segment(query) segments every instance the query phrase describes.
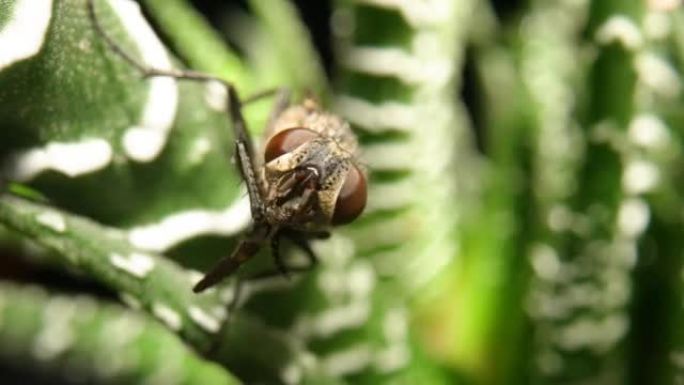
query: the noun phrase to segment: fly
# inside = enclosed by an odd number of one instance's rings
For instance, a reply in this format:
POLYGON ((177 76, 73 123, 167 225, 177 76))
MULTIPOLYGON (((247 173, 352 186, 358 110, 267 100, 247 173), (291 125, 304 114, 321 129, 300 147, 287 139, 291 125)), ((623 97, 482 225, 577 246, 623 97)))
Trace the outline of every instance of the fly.
POLYGON ((266 139, 262 150, 257 154, 249 134, 241 111, 243 103, 271 93, 264 93, 241 102, 235 89, 229 82, 201 72, 177 70, 159 70, 145 66, 121 48, 105 31, 97 19, 93 0, 88 0, 88 13, 96 31, 113 51, 142 73, 145 78, 161 76, 198 81, 217 81, 227 89, 228 112, 234 132, 235 157, 238 169, 247 187, 253 224, 231 254, 219 260, 192 289, 198 294, 232 274, 244 263, 251 259, 266 243, 270 243, 271 252, 278 271, 287 277, 289 269, 281 257, 279 243, 281 238, 288 239, 305 252, 312 266, 317 259, 309 244, 310 239, 327 237, 330 227, 351 222, 363 212, 367 197, 366 177, 357 159, 358 143, 348 123, 337 116, 322 109, 313 99, 307 98, 301 104, 291 105, 287 92, 280 92, 266 130, 266 139))

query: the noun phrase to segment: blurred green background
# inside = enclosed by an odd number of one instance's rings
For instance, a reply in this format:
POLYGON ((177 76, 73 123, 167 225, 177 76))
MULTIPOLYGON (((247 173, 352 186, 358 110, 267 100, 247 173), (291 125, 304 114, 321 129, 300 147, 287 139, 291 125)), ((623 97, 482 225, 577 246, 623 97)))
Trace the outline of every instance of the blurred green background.
MULTIPOLYGON (((243 97, 266 88, 288 86, 297 96, 316 94, 327 108, 349 120, 359 138, 371 188, 365 216, 314 245, 322 264, 290 282, 280 279, 246 283, 237 308, 230 307, 236 294, 234 278, 206 295, 192 295, 190 285, 216 259, 230 251, 249 219, 236 171, 231 163, 232 135, 215 86, 144 78, 103 44, 88 19, 84 0, 0 0, 0 177, 14 183, 0 200, 0 383, 291 384, 680 384, 684 379, 684 336, 681 332, 684 198, 683 112, 684 8, 680 0, 297 0, 139 0, 141 14, 130 0, 95 0, 102 25, 122 46, 148 65, 194 68, 234 82, 243 97)), ((272 99, 244 107, 255 139, 262 132, 272 99)), ((271 266, 266 251, 243 274, 271 266)))

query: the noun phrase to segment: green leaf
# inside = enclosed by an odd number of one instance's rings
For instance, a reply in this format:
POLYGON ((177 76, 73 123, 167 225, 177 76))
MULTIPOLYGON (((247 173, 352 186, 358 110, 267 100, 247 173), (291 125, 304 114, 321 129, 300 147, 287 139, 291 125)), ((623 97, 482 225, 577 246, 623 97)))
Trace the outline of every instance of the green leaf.
POLYGON ((200 296, 193 294, 191 289, 198 274, 187 271, 168 259, 136 249, 127 242, 125 233, 113 228, 105 228, 90 220, 63 212, 41 204, 6 195, 0 195, 0 224, 21 234, 33 242, 54 252, 55 256, 63 267, 76 268, 113 289, 126 301, 137 307, 141 307, 167 324, 170 329, 178 333, 200 349, 208 347, 226 317, 225 310, 227 305, 217 292, 200 296))
MULTIPOLYGON (((11 179, 28 183, 57 205, 112 225, 129 226, 154 223, 173 214, 199 209, 222 212, 240 196, 238 175, 229 160, 231 137, 220 95, 218 108, 213 109, 204 99, 213 97, 207 84, 176 81, 169 78, 143 79, 138 71, 115 54, 94 31, 83 1, 63 0, 51 8, 41 9, 37 5, 31 12, 47 12, 49 24, 36 54, 0 71, 0 153, 10 157, 4 168, 11 179)), ((171 66, 174 62, 151 31, 134 4, 129 2, 114 2, 118 7, 110 8, 106 2, 96 1, 98 17, 107 33, 125 50, 157 67, 171 66)), ((219 233, 224 230, 207 228, 206 233, 219 233)))
POLYGON ((146 0, 142 2, 172 43, 172 47, 187 63, 193 69, 213 74, 233 83, 242 94, 247 94, 260 91, 254 88, 255 83, 251 71, 245 65, 240 57, 229 49, 218 32, 211 27, 198 12, 184 0, 146 0))
MULTIPOLYGON (((192 293, 192 287, 201 275, 194 271, 184 269, 174 262, 163 257, 135 249, 127 242, 125 232, 112 228, 106 228, 90 220, 19 198, 0 194, 0 224, 24 236, 37 244, 54 252, 62 267, 80 270, 117 292, 123 301, 130 306, 144 310, 180 336, 189 344, 213 360, 238 370, 241 377, 261 379, 270 382, 281 377, 284 367, 296 372, 298 378, 318 384, 334 382, 315 361, 311 363, 310 353, 284 332, 273 328, 247 312, 227 313, 228 308, 236 296, 234 281, 227 282, 217 288, 200 295, 192 293), (262 344, 269 349, 254 349, 257 344, 262 344)), ((243 291, 240 301, 249 299, 249 295, 243 291)))
POLYGON ((208 362, 186 346, 181 340, 157 323, 136 313, 116 305, 102 304, 90 297, 80 296, 50 295, 40 288, 33 286, 18 287, 7 283, 0 283, 0 352, 19 367, 40 367, 68 378, 78 375, 79 380, 91 383, 123 384, 142 383, 146 381, 158 381, 188 385, 197 384, 240 384, 238 380, 219 366, 208 362))
POLYGON ((272 79, 278 84, 285 85, 296 91, 307 91, 318 97, 324 98, 328 90, 326 77, 307 28, 302 22, 295 6, 291 2, 283 0, 250 0, 249 4, 256 16, 262 34, 261 39, 251 41, 255 43, 262 42, 250 48, 253 56, 269 57, 272 63, 278 63, 276 67, 262 60, 261 74, 272 79), (273 72, 280 75, 269 74, 268 72, 273 72))

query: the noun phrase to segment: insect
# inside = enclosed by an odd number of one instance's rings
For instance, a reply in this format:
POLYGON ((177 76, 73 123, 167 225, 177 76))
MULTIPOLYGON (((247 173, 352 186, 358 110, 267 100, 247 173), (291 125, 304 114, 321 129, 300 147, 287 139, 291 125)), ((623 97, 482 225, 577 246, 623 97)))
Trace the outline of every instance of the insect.
POLYGON ((270 242, 271 253, 279 273, 287 276, 289 270, 282 258, 279 246, 281 237, 288 239, 305 252, 312 267, 316 262, 316 257, 309 244, 310 239, 327 237, 330 227, 351 222, 363 212, 367 197, 366 177, 357 159, 357 141, 348 123, 337 116, 321 109, 313 99, 307 98, 301 104, 290 105, 288 92, 280 91, 266 130, 266 139, 262 151, 257 153, 248 132, 241 110, 244 103, 273 93, 266 92, 241 102, 235 89, 229 82, 204 73, 177 70, 169 71, 146 67, 125 51, 108 35, 97 19, 93 0, 88 0, 88 13, 96 31, 113 51, 147 77, 163 76, 198 81, 217 81, 227 89, 228 114, 234 131, 235 156, 238 169, 247 187, 253 224, 230 255, 218 261, 193 288, 193 292, 202 292, 233 273, 244 263, 252 258, 265 244, 270 242))

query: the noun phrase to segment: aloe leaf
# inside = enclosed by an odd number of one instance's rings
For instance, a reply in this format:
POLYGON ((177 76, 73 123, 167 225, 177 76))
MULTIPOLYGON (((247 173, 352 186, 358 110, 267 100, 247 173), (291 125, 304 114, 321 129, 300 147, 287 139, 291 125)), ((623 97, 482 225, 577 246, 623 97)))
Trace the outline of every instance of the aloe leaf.
POLYGON ((141 315, 113 304, 104 304, 93 298, 82 295, 74 296, 48 294, 44 289, 32 286, 17 286, 6 283, 0 283, 0 353, 14 365, 24 367, 31 366, 59 374, 65 378, 77 376, 80 380, 105 384, 121 384, 144 383, 148 381, 183 384, 240 384, 238 380, 218 365, 206 361, 185 345, 179 338, 159 324, 141 315))

